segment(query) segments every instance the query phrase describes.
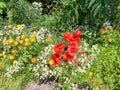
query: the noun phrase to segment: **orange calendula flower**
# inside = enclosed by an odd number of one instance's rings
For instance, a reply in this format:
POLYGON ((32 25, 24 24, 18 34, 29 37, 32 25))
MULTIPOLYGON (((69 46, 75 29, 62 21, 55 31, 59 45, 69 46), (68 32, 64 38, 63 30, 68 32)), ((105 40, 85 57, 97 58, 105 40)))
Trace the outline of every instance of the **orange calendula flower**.
POLYGON ((19 43, 22 44, 23 44, 24 41, 23 40, 19 40, 19 43))
POLYGON ((36 58, 32 58, 31 61, 33 63, 37 62, 36 61, 36 58))
POLYGON ((16 65, 17 63, 17 61, 15 59, 13 62, 13 65, 16 65))
POLYGON ((100 32, 101 34, 105 34, 106 32, 106 30, 105 29, 101 29, 100 32))
POLYGON ((112 42, 112 38, 109 38, 108 41, 109 42, 111 43, 112 42))
POLYGON ((30 44, 29 40, 28 42, 27 40, 25 43, 25 46, 29 46, 30 44))
POLYGON ((50 59, 52 60, 49 60, 49 64, 52 65, 54 64, 54 60, 50 59))
POLYGON ((5 44, 8 44, 9 43, 9 39, 6 39, 5 42, 5 44))
POLYGON ((89 74, 89 76, 93 77, 91 76, 93 76, 93 72, 90 71, 89 74))
POLYGON ((11 54, 9 57, 10 60, 13 60, 14 58, 13 54, 12 56, 11 54))
POLYGON ((3 67, 3 63, 1 61, 0 63, 0 68, 2 68, 3 67))
POLYGON ((3 56, 3 55, 0 51, 0 57, 3 56))
POLYGON ((93 84, 96 85, 98 83, 95 81, 93 81, 93 84))
POLYGON ((19 43, 16 41, 14 41, 14 45, 17 46, 19 43))
POLYGON ((48 39, 47 37, 47 42, 51 42, 52 40, 53 39, 49 37, 48 39))
POLYGON ((10 24, 8 26, 9 29, 12 29, 13 26, 10 24))
POLYGON ((32 42, 35 42, 37 40, 34 38, 30 38, 31 43, 32 42))

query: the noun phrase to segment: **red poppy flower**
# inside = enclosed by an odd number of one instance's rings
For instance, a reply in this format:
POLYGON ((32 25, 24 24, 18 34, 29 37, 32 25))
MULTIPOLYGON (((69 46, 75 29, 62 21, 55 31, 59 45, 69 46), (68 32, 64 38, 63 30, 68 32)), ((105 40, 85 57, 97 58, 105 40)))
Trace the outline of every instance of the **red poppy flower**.
POLYGON ((82 36, 82 32, 77 29, 76 29, 74 33, 73 34, 74 37, 77 37, 82 36))
POLYGON ((79 37, 75 37, 77 38, 74 38, 74 42, 75 40, 79 45, 81 41, 81 39, 79 37))
POLYGON ((78 47, 78 43, 75 41, 71 41, 70 43, 69 41, 68 48, 69 46, 78 47))
POLYGON ((66 32, 63 36, 64 40, 68 42, 73 41, 74 40, 73 35, 73 34, 68 33, 70 32, 66 32))
POLYGON ((64 51, 64 44, 60 43, 59 43, 55 45, 54 50, 56 53, 60 53, 64 51))
POLYGON ((78 47, 74 46, 68 46, 68 53, 72 56, 76 55, 77 51, 78 51, 78 47))
POLYGON ((51 65, 53 66, 57 66, 60 62, 59 57, 55 54, 52 56, 52 60, 55 62, 51 65))
POLYGON ((62 57, 61 53, 56 53, 51 57, 61 59, 62 57))
POLYGON ((68 61, 71 60, 75 59, 74 58, 74 56, 72 56, 67 52, 65 52, 64 55, 64 59, 68 61))

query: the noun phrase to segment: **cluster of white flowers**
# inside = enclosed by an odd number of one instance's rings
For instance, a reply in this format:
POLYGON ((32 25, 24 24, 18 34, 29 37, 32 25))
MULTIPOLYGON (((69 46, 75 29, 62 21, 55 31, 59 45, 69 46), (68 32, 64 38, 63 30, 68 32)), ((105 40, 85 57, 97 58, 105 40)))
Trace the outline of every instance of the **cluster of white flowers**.
POLYGON ((50 37, 51 36, 50 32, 45 28, 43 27, 36 33, 37 41, 44 42, 46 38, 46 37, 50 37))
POLYGON ((23 67, 23 63, 20 61, 16 61, 18 62, 14 65, 7 68, 6 71, 5 76, 9 78, 13 78, 12 77, 13 74, 18 72, 22 69, 23 69, 22 65, 23 67))
POLYGON ((83 67, 78 67, 78 71, 81 72, 85 72, 86 67, 87 68, 91 68, 90 67, 92 63, 95 59, 96 57, 100 52, 100 50, 97 44, 91 46, 93 47, 90 47, 88 43, 84 40, 81 42, 80 48, 79 46, 79 51, 77 51, 81 53, 78 53, 78 57, 76 57, 78 62, 79 60, 81 62, 81 66, 83 67))
POLYGON ((39 69, 42 69, 41 73, 44 75, 41 75, 41 77, 42 79, 46 77, 47 77, 48 73, 49 75, 48 70, 50 73, 48 65, 49 58, 49 54, 53 52, 53 50, 52 50, 54 46, 54 45, 51 44, 46 47, 45 48, 41 53, 43 53, 41 55, 37 60, 37 61, 36 65, 30 64, 30 71, 31 69, 34 73, 35 71, 35 75, 39 76, 39 72, 40 74, 39 69))
POLYGON ((33 2, 32 4, 35 9, 38 10, 42 11, 42 3, 40 2, 33 2))

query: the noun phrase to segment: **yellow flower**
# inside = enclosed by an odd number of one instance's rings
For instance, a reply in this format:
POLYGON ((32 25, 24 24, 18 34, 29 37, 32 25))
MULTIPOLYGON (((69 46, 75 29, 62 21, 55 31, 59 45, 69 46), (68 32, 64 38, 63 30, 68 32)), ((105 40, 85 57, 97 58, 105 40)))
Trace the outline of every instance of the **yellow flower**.
POLYGON ((13 62, 13 65, 16 65, 17 63, 17 61, 15 59, 13 62))
POLYGON ((16 54, 16 50, 11 50, 12 55, 13 54, 16 54))
POLYGON ((19 40, 19 43, 22 44, 23 44, 24 41, 23 40, 19 40))
POLYGON ((105 29, 101 29, 100 32, 101 34, 105 34, 106 32, 106 30, 105 29))
POLYGON ((27 40, 25 43, 25 46, 29 46, 30 44, 29 40, 28 42, 27 40))
POLYGON ((5 42, 5 44, 8 44, 9 43, 9 39, 6 39, 5 42))
POLYGON ((37 40, 34 38, 30 38, 31 43, 32 42, 35 42, 37 40))
POLYGON ((28 37, 27 39, 26 37, 25 41, 29 41, 28 37))
POLYGON ((113 30, 113 27, 111 26, 108 27, 110 28, 108 29, 113 30))
POLYGON ((108 41, 109 42, 111 43, 112 42, 112 38, 109 38, 108 41))
POLYGON ((37 62, 36 61, 36 58, 32 58, 31 61, 33 63, 37 62))
POLYGON ((90 71, 89 74, 89 76, 93 77, 91 76, 93 76, 93 72, 90 71))
POLYGON ((22 48, 22 46, 18 46, 18 49, 21 50, 22 48))
POLYGON ((25 39, 27 37, 25 35, 21 35, 21 39, 25 39))
POLYGON ((3 55, 0 51, 0 57, 3 56, 3 55))
POLYGON ((33 32, 33 34, 31 34, 32 38, 34 38, 36 36, 33 32))
POLYGON ((13 54, 12 56, 11 54, 9 57, 10 60, 13 60, 14 58, 13 54))
POLYGON ((52 41, 52 38, 48 37, 50 38, 47 38, 47 41, 50 42, 52 41))
POLYGON ((19 23, 16 27, 19 29, 22 27, 19 23))
POLYGON ((3 63, 1 61, 0 63, 0 68, 2 68, 3 67, 3 63))
POLYGON ((52 65, 54 64, 54 62, 51 58, 51 60, 49 60, 49 64, 52 65))
POLYGON ((98 83, 95 81, 93 81, 93 84, 96 85, 98 83))
POLYGON ((10 23, 8 26, 9 30, 10 29, 13 27, 10 23))
POLYGON ((13 43, 14 40, 13 39, 9 39, 9 43, 13 43))
POLYGON ((14 41, 14 45, 17 46, 19 43, 16 41, 14 41))
POLYGON ((3 55, 2 60, 5 60, 6 59, 6 55, 3 55))

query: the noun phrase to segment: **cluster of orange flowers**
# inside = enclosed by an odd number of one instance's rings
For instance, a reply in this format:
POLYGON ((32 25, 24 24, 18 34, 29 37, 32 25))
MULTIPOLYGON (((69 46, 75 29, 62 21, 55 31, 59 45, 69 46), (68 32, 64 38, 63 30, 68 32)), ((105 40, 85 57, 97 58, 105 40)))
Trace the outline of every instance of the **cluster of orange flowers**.
MULTIPOLYGON (((4 44, 3 49, 0 53, 0 57, 2 61, 0 63, 0 68, 4 67, 3 66, 3 62, 2 64, 3 61, 8 59, 9 61, 10 59, 10 63, 12 61, 14 65, 17 63, 17 60, 16 60, 18 56, 17 53, 18 55, 20 51, 25 50, 22 48, 26 47, 30 47, 31 49, 32 45, 31 44, 36 42, 36 36, 33 32, 33 35, 32 33, 29 39, 26 35, 21 35, 19 39, 17 40, 13 38, 9 38, 4 41, 4 44)), ((34 63, 36 62, 36 58, 32 57, 34 58, 31 58, 31 62, 34 63)), ((9 24, 9 28, 12 28, 11 24, 10 26, 9 24)))

